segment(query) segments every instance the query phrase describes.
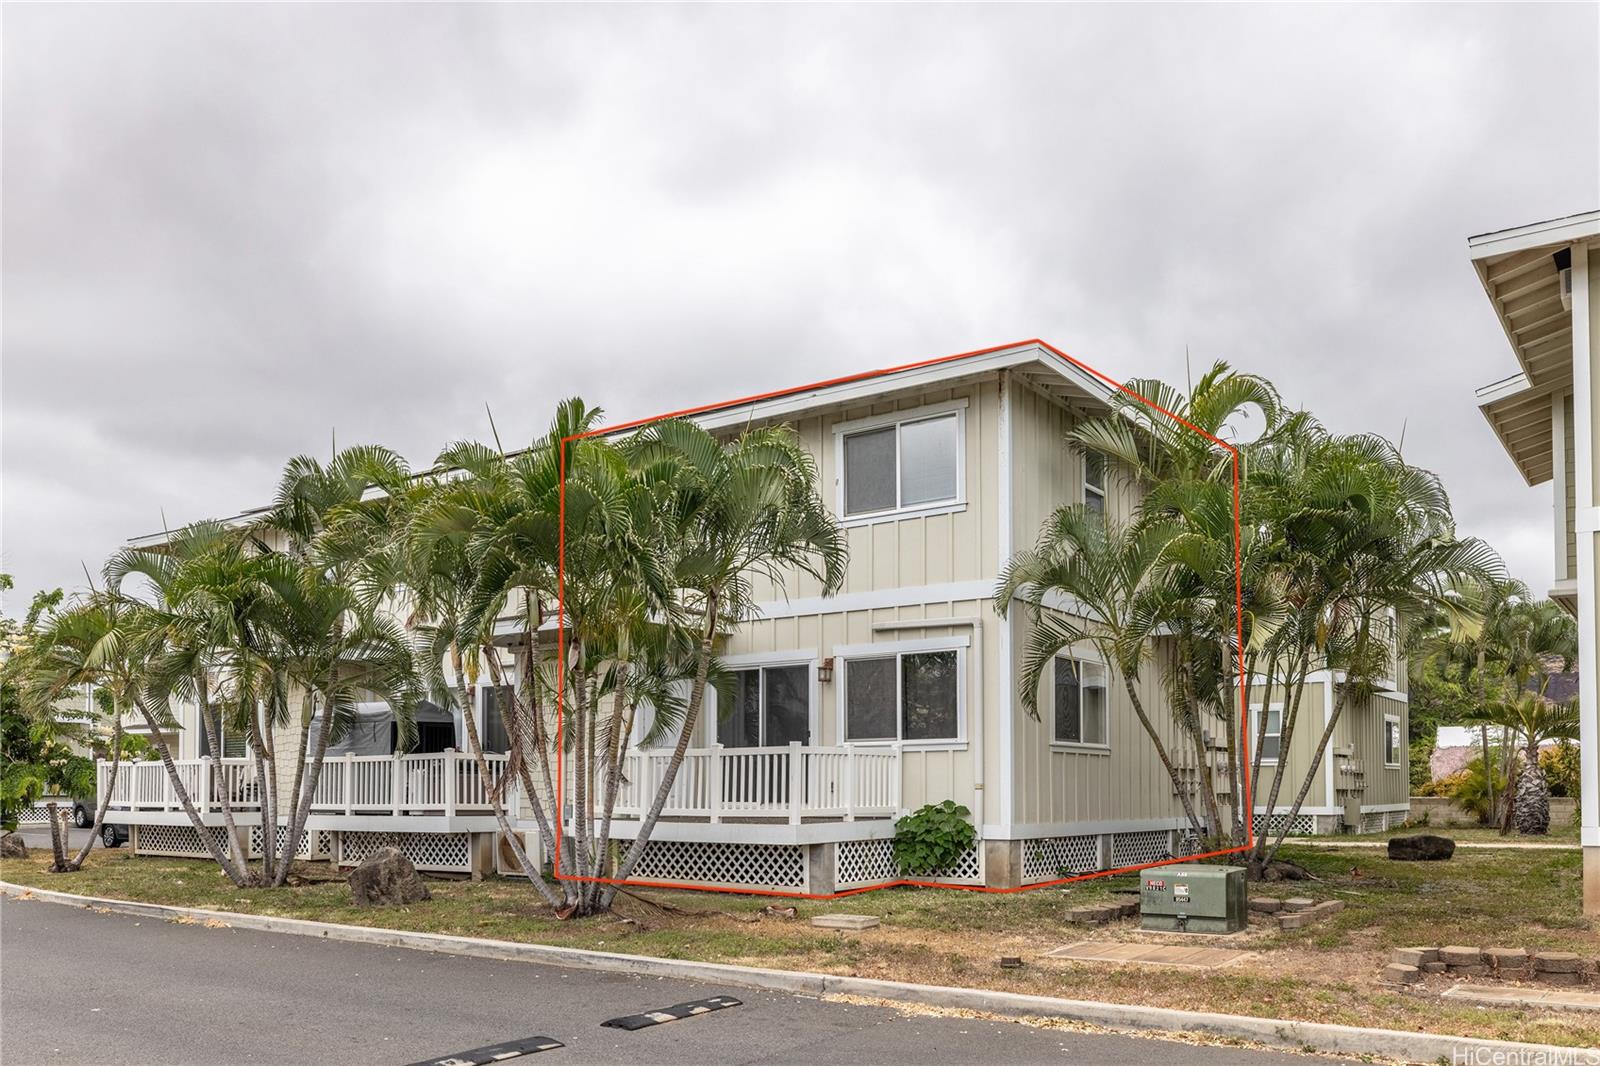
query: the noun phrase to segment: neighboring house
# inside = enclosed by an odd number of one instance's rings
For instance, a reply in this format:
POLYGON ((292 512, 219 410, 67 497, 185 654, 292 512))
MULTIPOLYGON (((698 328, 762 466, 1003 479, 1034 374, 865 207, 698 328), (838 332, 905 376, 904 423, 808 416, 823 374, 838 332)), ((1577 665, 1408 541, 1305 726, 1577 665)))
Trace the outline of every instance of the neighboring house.
POLYGON ((1600 708, 1595 687, 1597 660, 1596 533, 1600 531, 1599 439, 1594 421, 1600 402, 1596 339, 1600 331, 1600 210, 1479 235, 1468 240, 1473 263, 1521 369, 1519 373, 1478 390, 1479 407, 1529 485, 1553 484, 1552 538, 1555 582, 1549 594, 1575 615, 1578 623, 1581 763, 1581 837, 1584 854, 1584 912, 1600 914, 1600 708))
MULTIPOLYGON (((844 586, 830 597, 806 576, 758 586, 759 617, 736 628, 718 651, 735 676, 736 707, 718 707, 713 695, 636 876, 642 880, 827 893, 897 878, 890 847, 897 816, 949 799, 970 808, 979 844, 938 880, 1009 887, 1087 871, 1152 862, 1193 851, 1180 801, 1132 710, 1120 680, 1088 649, 1060 658, 1041 684, 1038 719, 1027 713, 1017 692, 1029 620, 1022 609, 999 619, 991 599, 1002 567, 1060 505, 1084 504, 1125 520, 1138 502, 1135 487, 1106 464, 1074 454, 1063 438, 1074 422, 1109 411, 1110 387, 1035 341, 700 412, 697 422, 728 438, 750 426, 790 424, 816 459, 822 493, 848 531, 850 558, 844 586)), ((413 803, 405 764, 435 760, 449 782, 467 762, 448 752, 395 760, 353 755, 329 762, 327 795, 319 788, 313 847, 354 862, 385 832, 407 834, 419 865, 438 867, 436 852, 477 865, 495 830, 473 773, 466 792, 413 803)), ((1398 661, 1390 689, 1346 710, 1296 829, 1307 832, 1398 825, 1407 810, 1405 670, 1398 661)), ((1213 772, 1225 788, 1220 735, 1210 738, 1212 767, 1200 766, 1163 707, 1158 649, 1138 686, 1186 779, 1213 772)), ((634 751, 612 834, 631 840, 672 747, 634 751)), ((1311 678, 1295 750, 1287 752, 1286 810, 1332 706, 1336 686, 1326 672, 1311 678)), ((504 749, 492 690, 484 689, 477 711, 484 734, 504 749)), ((202 754, 186 727, 179 746, 189 760, 202 754)), ((146 812, 120 805, 115 817, 147 822, 146 812)))

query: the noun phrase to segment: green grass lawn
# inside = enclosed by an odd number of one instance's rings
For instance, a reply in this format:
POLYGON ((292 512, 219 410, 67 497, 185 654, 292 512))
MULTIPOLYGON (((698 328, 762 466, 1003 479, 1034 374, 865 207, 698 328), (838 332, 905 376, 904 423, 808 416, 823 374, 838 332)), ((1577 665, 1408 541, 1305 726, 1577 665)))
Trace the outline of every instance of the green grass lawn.
POLYGON ((1511 945, 1600 955, 1596 924, 1579 916, 1580 852, 1464 850, 1448 863, 1392 863, 1371 848, 1298 848, 1290 844, 1285 855, 1312 871, 1317 881, 1255 886, 1256 893, 1345 900, 1346 909, 1323 924, 1287 933, 1256 925, 1240 942, 1253 956, 1220 971, 1064 963, 1040 958, 1053 947, 1083 939, 1135 939, 1141 935, 1130 921, 1089 931, 1065 922, 1067 910, 1137 884, 1128 878, 1006 895, 939 889, 892 889, 832 902, 798 901, 799 920, 760 916, 769 898, 653 890, 622 897, 615 915, 557 922, 528 885, 517 880, 431 881, 434 900, 406 908, 368 909, 352 906, 347 886, 322 864, 307 865, 308 883, 284 889, 234 889, 209 861, 131 857, 125 850, 93 852, 89 866, 77 874, 46 874, 47 855, 0 862, 0 879, 66 891, 190 906, 643 954, 1019 991, 1029 993, 1583 1046, 1600 1045, 1600 1018, 1590 1015, 1464 1007, 1436 998, 1442 977, 1426 993, 1399 992, 1376 981, 1391 948, 1419 944, 1511 945), (813 929, 803 919, 827 911, 876 914, 883 927, 856 935, 813 929), (999 970, 999 955, 1023 955, 1022 970, 999 970))

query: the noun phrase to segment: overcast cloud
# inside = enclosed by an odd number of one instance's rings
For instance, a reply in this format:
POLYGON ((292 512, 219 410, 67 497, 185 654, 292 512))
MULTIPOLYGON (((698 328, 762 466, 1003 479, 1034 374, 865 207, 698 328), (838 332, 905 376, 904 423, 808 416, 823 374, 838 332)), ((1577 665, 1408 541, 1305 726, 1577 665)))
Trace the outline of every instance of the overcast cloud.
POLYGON ((1197 370, 1217 358, 1263 374, 1338 430, 1404 434, 1407 456, 1445 476, 1462 528, 1495 542, 1518 575, 1543 591, 1552 576, 1549 487, 1526 488, 1477 412, 1472 390, 1516 368, 1467 258, 1467 235, 1600 206, 1596 6, 1271 8, 222 6, 10 7, 3 17, 3 568, 18 577, 17 610, 37 587, 74 586, 126 537, 264 503, 287 456, 365 440, 387 443, 421 465, 453 438, 487 435, 487 401, 508 444, 543 429, 558 398, 579 393, 616 419, 1039 335, 1114 376, 1183 378, 1186 345, 1197 370))

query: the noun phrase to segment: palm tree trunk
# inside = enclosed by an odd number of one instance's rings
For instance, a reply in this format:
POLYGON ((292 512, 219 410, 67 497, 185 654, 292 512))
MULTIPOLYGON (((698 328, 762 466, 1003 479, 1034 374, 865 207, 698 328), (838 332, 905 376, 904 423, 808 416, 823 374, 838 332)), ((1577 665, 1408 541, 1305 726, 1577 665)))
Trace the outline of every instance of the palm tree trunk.
MULTIPOLYGON (((296 748, 294 776, 290 791, 290 799, 294 806, 290 811, 283 850, 277 852, 276 837, 276 821, 269 827, 263 824, 263 849, 276 851, 274 886, 280 886, 286 882, 299 839, 290 840, 294 825, 303 825, 305 812, 309 812, 310 794, 302 796, 306 775, 307 751, 311 726, 315 721, 315 691, 308 689, 304 700, 306 708, 302 715, 304 724, 299 733, 296 748)), ((325 708, 324 721, 318 736, 319 752, 325 752, 332 725, 332 707, 325 708)), ((316 768, 320 771, 320 759, 316 768)))
POLYGON ((123 729, 120 712, 113 702, 113 729, 111 766, 107 779, 104 794, 99 797, 93 822, 90 828, 88 839, 68 865, 68 871, 79 871, 99 836, 119 772, 123 729))
MULTIPOLYGON (((650 807, 641 821, 637 836, 617 868, 615 881, 625 881, 642 858, 687 752, 703 704, 718 619, 718 603, 715 596, 708 596, 706 621, 696 657, 696 670, 690 697, 678 739, 650 807)), ((619 886, 612 884, 605 887, 600 900, 601 907, 609 907, 619 886)))
POLYGON ((197 833, 202 844, 232 882, 238 887, 249 887, 256 881, 246 866, 238 864, 218 847, 213 836, 195 808, 178 772, 169 748, 154 718, 141 700, 135 700, 136 706, 151 733, 152 741, 166 770, 175 795, 197 833))
POLYGON ((1534 742, 1527 745, 1523 755, 1527 763, 1521 772, 1515 796, 1515 823, 1519 834, 1542 835, 1548 833, 1550 820, 1549 809, 1549 789, 1543 770, 1539 763, 1538 743, 1534 742))
MULTIPOLYGON (((1310 661, 1309 654, 1302 654, 1295 665, 1296 676, 1292 686, 1292 696, 1287 700, 1280 723, 1279 756, 1274 772, 1274 777, 1264 809, 1265 817, 1270 819, 1277 806, 1284 778, 1283 770, 1293 741, 1310 661)), ((1251 856, 1252 876, 1258 876, 1270 860, 1268 854, 1271 837, 1270 831, 1258 830, 1254 850, 1251 856)), ((1261 764, 1259 745, 1264 741, 1266 718, 1264 705, 1256 759, 1257 773, 1261 764)), ((1278 846, 1294 824, 1292 815, 1284 821, 1285 830, 1278 838, 1278 846)), ((1289 678, 1285 676, 1286 692, 1290 691, 1289 678)), ((1331 675, 1327 684, 1332 684, 1331 675)), ((1276 846, 1271 851, 1276 854, 1276 846)))
POLYGON ((50 827, 53 859, 49 872, 59 873, 68 871, 66 850, 65 811, 61 810, 57 802, 52 800, 46 804, 47 819, 50 827))
MULTIPOLYGON (((456 677, 456 699, 462 710, 462 717, 470 752, 477 765, 480 778, 484 783, 485 793, 502 835, 509 844, 523 873, 552 907, 559 907, 563 899, 543 880, 541 868, 531 862, 500 801, 498 790, 490 787, 491 774, 481 743, 473 711, 473 699, 462 669, 462 658, 459 648, 453 644, 452 648, 456 677)), ((456 782, 448 781, 446 788, 453 788, 456 782)))
MULTIPOLYGON (((626 750, 626 736, 619 736, 623 714, 627 665, 626 660, 617 662, 614 675, 615 694, 605 742, 604 787, 600 828, 595 845, 595 878, 605 876, 605 861, 609 851, 609 839, 621 770, 621 752, 626 750)), ((598 891, 592 895, 598 901, 598 891)))
MULTIPOLYGON (((236 847, 242 844, 235 822, 223 760, 220 735, 206 680, 202 672, 196 679, 197 709, 207 736, 212 762, 211 784, 214 791, 220 779, 221 786, 221 805, 225 828, 230 842, 236 847)), ((246 848, 243 853, 245 857, 244 862, 248 866, 248 853, 246 848)))

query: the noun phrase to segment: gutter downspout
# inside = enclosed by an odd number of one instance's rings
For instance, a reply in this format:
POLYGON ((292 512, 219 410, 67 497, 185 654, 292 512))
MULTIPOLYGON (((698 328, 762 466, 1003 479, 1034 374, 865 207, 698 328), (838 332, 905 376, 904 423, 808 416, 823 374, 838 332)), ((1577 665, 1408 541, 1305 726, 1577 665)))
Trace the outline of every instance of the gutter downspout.
POLYGON ((976 616, 874 622, 871 627, 875 633, 913 629, 972 628, 970 680, 972 689, 976 691, 978 713, 970 716, 967 724, 969 749, 973 764, 973 821, 981 839, 984 822, 984 736, 986 725, 984 718, 983 655, 983 618, 976 616))

